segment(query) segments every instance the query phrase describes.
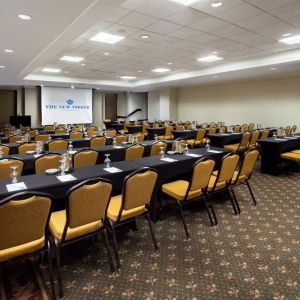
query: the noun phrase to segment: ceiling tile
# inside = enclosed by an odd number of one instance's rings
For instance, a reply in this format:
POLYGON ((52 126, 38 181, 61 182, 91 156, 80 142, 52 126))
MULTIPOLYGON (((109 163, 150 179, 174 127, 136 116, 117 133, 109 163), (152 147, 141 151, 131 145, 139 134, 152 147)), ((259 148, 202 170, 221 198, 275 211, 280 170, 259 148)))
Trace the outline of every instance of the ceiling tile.
POLYGON ((182 28, 183 27, 177 24, 165 21, 159 21, 147 27, 146 30, 157 33, 164 34, 169 34, 174 32, 182 28))
POLYGON ((128 14, 123 18, 118 21, 118 23, 129 26, 142 29, 158 21, 158 19, 145 15, 139 13, 133 12, 132 12, 128 14))
POLYGON ((209 17, 209 16, 205 18, 195 22, 189 25, 189 27, 197 29, 204 32, 210 32, 227 25, 229 24, 228 22, 221 20, 218 19, 214 17, 209 17))

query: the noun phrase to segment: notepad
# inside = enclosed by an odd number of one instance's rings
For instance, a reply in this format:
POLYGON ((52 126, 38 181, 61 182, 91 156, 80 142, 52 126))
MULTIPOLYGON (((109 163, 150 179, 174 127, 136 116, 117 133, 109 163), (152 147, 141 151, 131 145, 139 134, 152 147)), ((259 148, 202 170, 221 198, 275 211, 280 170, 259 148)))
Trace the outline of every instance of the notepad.
POLYGON ((32 156, 35 158, 37 158, 41 156, 41 154, 36 154, 32 156))
POLYGON ((56 176, 58 180, 60 180, 62 182, 66 182, 76 180, 76 179, 73 175, 69 174, 66 175, 56 176))
POLYGON ((13 184, 8 184, 6 185, 8 192, 12 192, 22 190, 27 189, 27 187, 24 182, 21 182, 13 184))
POLYGON ((163 159, 159 159, 167 162, 174 162, 179 161, 171 158, 161 158, 163 159))
POLYGON ((273 140, 277 141, 286 141, 286 139, 285 139, 284 139, 277 138, 273 140))
POLYGON ((298 139, 300 137, 287 137, 287 139, 298 139))
POLYGON ((117 149, 121 149, 125 147, 119 146, 113 146, 113 148, 117 149))
POLYGON ((203 155, 188 153, 190 154, 185 154, 186 156, 195 157, 200 157, 203 155))
POLYGON ((109 168, 104 168, 104 170, 110 173, 117 173, 123 171, 115 167, 111 167, 109 168))
POLYGON ((209 150, 208 152, 213 153, 222 153, 222 151, 213 150, 209 150))

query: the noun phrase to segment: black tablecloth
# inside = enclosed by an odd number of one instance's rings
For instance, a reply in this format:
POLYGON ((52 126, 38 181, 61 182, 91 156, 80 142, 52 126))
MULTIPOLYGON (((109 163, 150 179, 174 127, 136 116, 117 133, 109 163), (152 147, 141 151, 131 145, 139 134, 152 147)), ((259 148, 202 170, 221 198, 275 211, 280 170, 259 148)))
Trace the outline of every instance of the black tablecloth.
POLYGON ((295 137, 290 137, 286 139, 279 137, 275 140, 274 138, 269 138, 257 141, 261 147, 261 172, 270 174, 275 175, 279 175, 279 165, 281 161, 281 154, 295 149, 300 149, 300 135, 295 137))
POLYGON ((173 133, 172 131, 174 138, 175 139, 179 138, 184 139, 195 139, 197 135, 197 130, 173 130, 173 133))
POLYGON ((241 141, 242 135, 241 133, 229 133, 221 134, 217 133, 219 134, 207 134, 206 137, 210 139, 210 143, 212 147, 213 146, 222 148, 225 146, 223 145, 238 143, 241 141))
POLYGON ((124 123, 111 123, 107 129, 115 129, 117 131, 124 129, 124 123))
POLYGON ((156 135, 161 136, 165 135, 165 132, 166 128, 164 127, 158 127, 156 128, 147 128, 148 134, 147 138, 150 140, 154 140, 155 136, 156 135))
POLYGON ((128 133, 133 134, 140 132, 142 132, 142 130, 143 126, 141 125, 129 125, 131 126, 126 126, 127 130, 128 128, 128 133))

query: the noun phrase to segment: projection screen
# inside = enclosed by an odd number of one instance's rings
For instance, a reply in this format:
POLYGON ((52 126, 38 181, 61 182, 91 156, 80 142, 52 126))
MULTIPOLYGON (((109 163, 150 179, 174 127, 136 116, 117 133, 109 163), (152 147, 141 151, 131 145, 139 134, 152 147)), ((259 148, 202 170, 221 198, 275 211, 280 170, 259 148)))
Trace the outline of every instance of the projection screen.
POLYGON ((55 121, 59 124, 74 124, 83 123, 88 124, 93 122, 92 105, 92 89, 74 89, 70 88, 48 87, 42 87, 41 91, 41 103, 42 121, 42 125, 52 125, 55 121))

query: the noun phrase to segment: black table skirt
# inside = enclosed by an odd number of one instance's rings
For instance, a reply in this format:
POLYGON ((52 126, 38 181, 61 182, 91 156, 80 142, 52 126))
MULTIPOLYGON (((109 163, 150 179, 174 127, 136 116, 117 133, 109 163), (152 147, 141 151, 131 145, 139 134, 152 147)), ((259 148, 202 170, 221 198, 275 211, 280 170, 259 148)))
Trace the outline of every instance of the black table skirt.
POLYGON ((175 139, 179 138, 184 139, 195 139, 197 135, 197 130, 181 130, 183 131, 177 130, 173 130, 173 133, 172 131, 174 138, 175 139))
POLYGON ((107 129, 113 129, 117 131, 124 129, 124 123, 111 123, 107 129))
POLYGON ((150 140, 154 140, 155 136, 155 135, 160 136, 166 135, 165 134, 166 128, 164 127, 158 127, 156 128, 148 128, 146 129, 148 133, 147 139, 148 138, 150 140))
POLYGON ((241 133, 237 133, 235 134, 231 133, 225 134, 207 134, 206 137, 210 139, 210 142, 211 146, 223 148, 226 145, 231 144, 238 143, 241 141, 242 135, 241 133))
POLYGON ((131 126, 126 126, 127 130, 128 128, 128 132, 129 134, 133 134, 137 133, 142 132, 142 130, 143 126, 141 125, 129 125, 131 126))

